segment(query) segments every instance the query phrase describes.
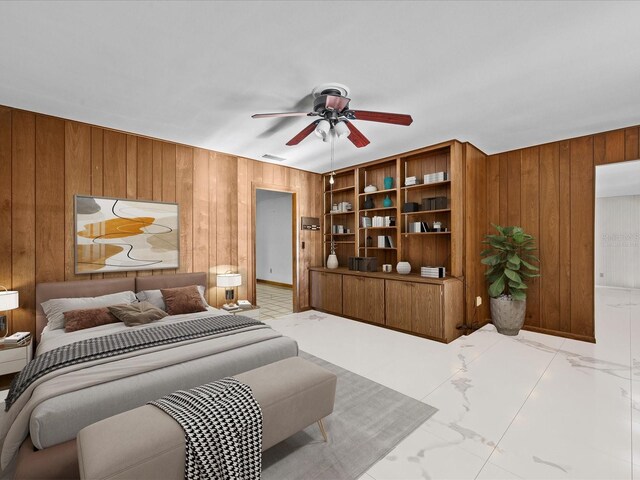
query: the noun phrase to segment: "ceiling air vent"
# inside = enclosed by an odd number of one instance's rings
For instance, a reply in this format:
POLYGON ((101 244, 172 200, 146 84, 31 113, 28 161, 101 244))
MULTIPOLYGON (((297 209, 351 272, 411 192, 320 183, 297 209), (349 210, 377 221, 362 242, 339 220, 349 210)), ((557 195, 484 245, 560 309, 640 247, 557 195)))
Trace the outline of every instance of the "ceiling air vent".
POLYGON ((265 154, 261 157, 263 158, 275 161, 282 162, 286 161, 286 158, 281 157, 274 155, 269 154, 265 154))

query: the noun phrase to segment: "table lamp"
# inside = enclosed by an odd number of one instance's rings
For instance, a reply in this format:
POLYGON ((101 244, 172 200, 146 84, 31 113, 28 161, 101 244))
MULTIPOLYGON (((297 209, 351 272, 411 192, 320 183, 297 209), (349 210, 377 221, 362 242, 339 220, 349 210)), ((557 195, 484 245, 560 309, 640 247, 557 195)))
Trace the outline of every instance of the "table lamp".
MULTIPOLYGON (((0 286, 5 291, 0 291, 0 312, 15 309, 19 307, 19 296, 17 291, 9 291, 4 286, 0 286)), ((7 319, 6 315, 0 315, 0 331, 4 331, 4 335, 0 338, 5 338, 9 331, 9 327, 7 323, 7 319)))
POLYGON ((238 306, 234 303, 234 288, 241 285, 241 275, 236 273, 226 273, 224 274, 218 274, 216 278, 217 286, 225 289, 225 300, 229 303, 226 303, 223 307, 229 308, 233 308, 238 306))

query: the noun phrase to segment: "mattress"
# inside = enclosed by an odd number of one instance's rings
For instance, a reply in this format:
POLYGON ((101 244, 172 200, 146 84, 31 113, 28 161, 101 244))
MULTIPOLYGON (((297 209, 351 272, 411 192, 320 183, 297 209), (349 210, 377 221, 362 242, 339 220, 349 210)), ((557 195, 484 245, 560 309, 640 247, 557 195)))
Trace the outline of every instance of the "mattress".
MULTIPOLYGON (((34 445, 40 450, 75 438, 78 431, 90 424, 118 413, 135 408, 175 390, 189 388, 227 376, 233 375, 298 354, 298 349, 295 341, 269 328, 263 328, 232 332, 200 342, 148 352, 143 351, 138 355, 112 361, 107 364, 96 365, 63 375, 61 380, 71 382, 103 375, 108 379, 113 371, 131 371, 122 377, 53 396, 49 395, 47 390, 49 381, 37 386, 33 392, 33 396, 43 398, 34 407, 29 418, 29 434, 34 445)), ((62 330, 44 331, 36 353, 38 355, 55 348, 87 338, 116 333, 129 328, 120 323, 67 333, 62 330)), ((213 311, 167 317, 153 324, 135 328, 148 328, 163 323, 182 321, 212 315, 213 311)))

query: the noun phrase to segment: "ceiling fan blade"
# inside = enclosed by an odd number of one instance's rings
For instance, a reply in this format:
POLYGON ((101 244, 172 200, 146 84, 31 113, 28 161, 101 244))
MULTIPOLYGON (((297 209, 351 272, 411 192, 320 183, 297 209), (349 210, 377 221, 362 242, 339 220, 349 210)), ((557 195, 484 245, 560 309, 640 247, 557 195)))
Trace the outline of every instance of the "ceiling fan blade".
POLYGON ((357 148, 366 147, 370 142, 351 122, 345 120, 344 124, 345 123, 351 132, 348 138, 357 148))
POLYGON ((307 116, 311 116, 318 115, 314 112, 286 112, 284 113, 272 113, 256 114, 252 115, 252 118, 273 118, 288 117, 307 116))
POLYGON ((361 120, 385 123, 408 126, 414 121, 410 115, 393 113, 379 112, 356 110, 350 110, 348 113, 347 118, 354 120, 361 120))
POLYGON ((306 127, 290 140, 285 144, 288 146, 293 146, 298 144, 310 134, 314 131, 319 120, 316 120, 310 124, 306 127))

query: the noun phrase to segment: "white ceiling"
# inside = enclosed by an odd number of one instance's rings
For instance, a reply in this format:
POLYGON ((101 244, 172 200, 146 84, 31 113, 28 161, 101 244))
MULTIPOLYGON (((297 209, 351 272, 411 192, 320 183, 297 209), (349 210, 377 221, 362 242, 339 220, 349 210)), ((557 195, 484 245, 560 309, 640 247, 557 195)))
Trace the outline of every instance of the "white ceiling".
POLYGON ((639 161, 623 162, 600 166, 596 167, 596 197, 612 197, 621 196, 640 195, 640 159, 639 161))
POLYGON ((491 153, 640 123, 640 2, 385 2, 381 1, 335 2, 237 2, 45 2, 0 2, 0 104, 27 109, 257 159, 266 153, 287 158, 285 165, 319 172, 329 170, 329 146, 312 135, 294 148, 284 144, 310 122, 304 117, 287 121, 250 119, 252 113, 297 110, 296 104, 320 83, 337 82, 351 87, 351 108, 412 114, 415 123, 408 127, 363 122, 355 122, 372 144, 359 150, 344 138, 336 144, 336 165, 346 166, 454 138, 470 142, 491 153))

